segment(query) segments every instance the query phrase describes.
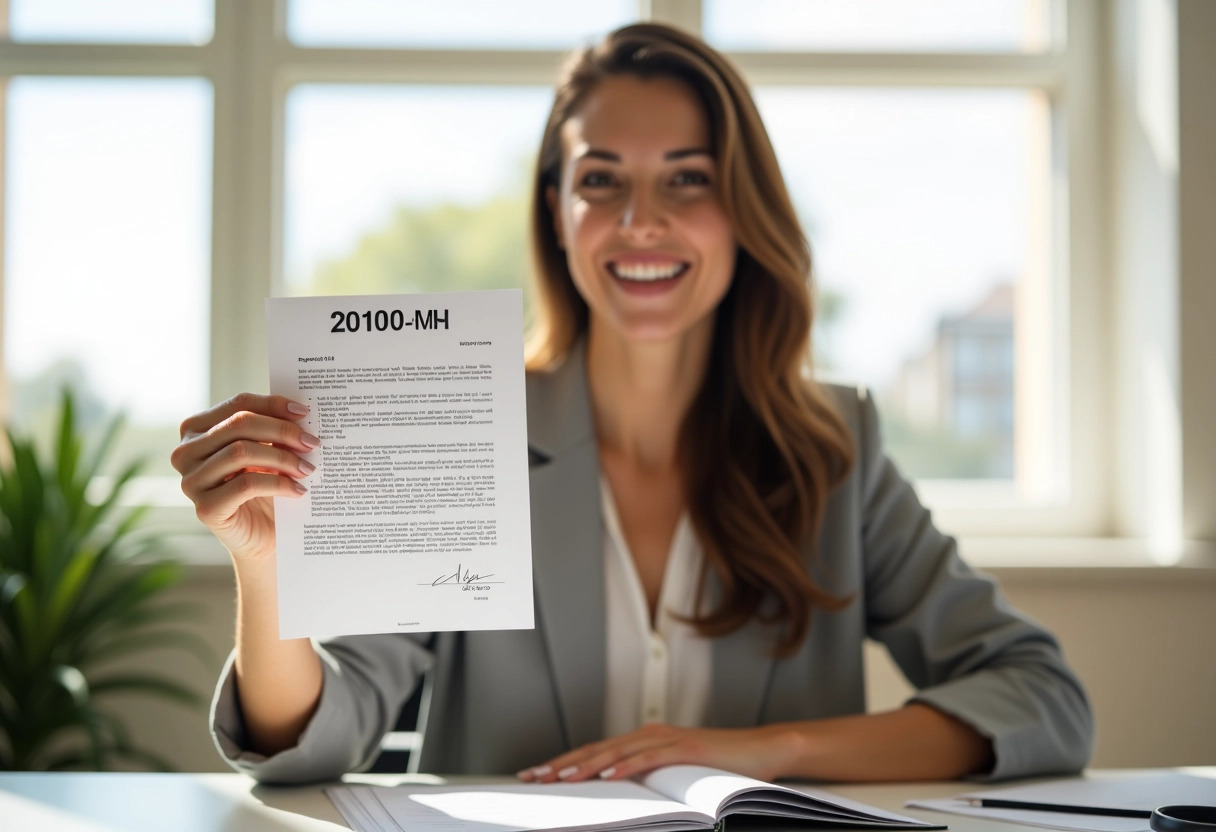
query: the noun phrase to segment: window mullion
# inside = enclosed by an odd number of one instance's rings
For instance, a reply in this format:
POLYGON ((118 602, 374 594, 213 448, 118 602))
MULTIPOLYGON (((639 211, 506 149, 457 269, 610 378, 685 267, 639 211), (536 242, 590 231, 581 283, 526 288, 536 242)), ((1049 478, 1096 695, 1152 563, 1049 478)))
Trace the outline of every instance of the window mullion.
POLYGON ((1063 88, 1068 68, 1066 57, 1060 54, 1018 55, 890 53, 758 52, 744 52, 729 53, 752 85, 852 85, 898 87, 1031 87, 1054 91, 1063 88))
POLYGON ((640 12, 643 19, 671 24, 697 35, 702 34, 703 24, 703 0, 642 0, 640 12))
POLYGON ((1058 156, 1066 167, 1057 187, 1067 192, 1057 200, 1057 210, 1064 221, 1058 224, 1057 268, 1065 270, 1057 281, 1058 313, 1053 353, 1068 360, 1056 364, 1063 369, 1056 384, 1057 400, 1062 403, 1060 433, 1068 438, 1070 469, 1070 504, 1074 526, 1066 533, 1113 534, 1113 476, 1099 468, 1103 459, 1111 460, 1112 439, 1104 428, 1109 423, 1111 335, 1106 324, 1114 313, 1107 258, 1111 239, 1102 184, 1108 150, 1096 57, 1103 4, 1088 0, 1071 0, 1068 5, 1067 93, 1058 101, 1063 143, 1058 156))
POLYGON ((287 85, 298 83, 461 83, 483 85, 553 84, 566 53, 562 51, 457 50, 313 48, 280 43, 273 47, 273 62, 280 82, 287 85))
POLYGON ((199 46, 154 45, 32 43, 0 42, 0 78, 21 75, 80 76, 207 76, 213 67, 217 51, 212 44, 199 46))
POLYGON ((282 155, 280 129, 283 93, 276 88, 272 55, 275 41, 276 3, 247 3, 242 0, 216 0, 217 42, 223 45, 223 63, 215 75, 216 94, 211 329, 211 400, 222 399, 242 390, 264 391, 267 384, 264 329, 264 299, 271 294, 280 243, 277 188, 282 155))

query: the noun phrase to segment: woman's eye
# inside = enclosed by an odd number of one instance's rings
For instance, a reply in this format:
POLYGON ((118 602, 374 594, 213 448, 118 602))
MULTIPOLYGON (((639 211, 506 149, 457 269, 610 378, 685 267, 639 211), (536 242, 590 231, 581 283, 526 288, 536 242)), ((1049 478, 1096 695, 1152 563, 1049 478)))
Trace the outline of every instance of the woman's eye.
POLYGON ((582 178, 581 183, 583 187, 596 188, 612 186, 613 180, 610 174, 602 172, 590 172, 582 178))
POLYGON ((673 180, 673 184, 680 186, 704 186, 709 185, 710 181, 709 177, 706 173, 699 171, 681 171, 674 176, 673 180))

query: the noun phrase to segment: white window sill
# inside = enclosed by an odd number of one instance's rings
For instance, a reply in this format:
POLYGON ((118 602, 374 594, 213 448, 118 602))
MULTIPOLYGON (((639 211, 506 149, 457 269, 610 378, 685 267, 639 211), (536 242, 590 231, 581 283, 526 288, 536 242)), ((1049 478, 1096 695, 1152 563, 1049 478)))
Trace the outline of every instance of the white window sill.
MULTIPOLYGON (((1154 581, 1159 582, 1216 582, 1216 544, 1196 541, 1178 547, 1171 562, 1163 563, 1159 554, 1144 540, 1111 538, 1002 538, 976 537, 959 541, 960 552, 970 565, 995 576, 1003 582, 1089 582, 1093 583, 1154 581)), ((173 536, 172 544, 175 556, 187 566, 191 578, 231 580, 231 568, 228 555, 214 538, 199 527, 200 533, 173 536)))
POLYGON ((960 552, 969 564, 1004 580, 1031 581, 1045 580, 1060 581, 1216 581, 1216 542, 1190 541, 1164 547, 1143 539, 1125 538, 1096 538, 972 537, 959 540, 960 552))

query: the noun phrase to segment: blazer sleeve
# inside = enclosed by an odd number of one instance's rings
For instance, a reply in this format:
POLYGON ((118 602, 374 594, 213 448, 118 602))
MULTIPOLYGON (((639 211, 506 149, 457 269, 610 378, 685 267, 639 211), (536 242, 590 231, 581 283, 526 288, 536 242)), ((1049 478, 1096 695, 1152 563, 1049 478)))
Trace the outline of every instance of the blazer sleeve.
POLYGON ((427 645, 430 635, 383 634, 344 637, 313 645, 321 660, 323 675, 321 696, 317 708, 295 746, 268 757, 249 750, 238 696, 233 654, 229 656, 216 689, 210 713, 212 738, 223 757, 233 768, 265 783, 302 783, 335 779, 348 772, 363 770, 375 762, 383 735, 392 729, 402 707, 435 660, 427 645))
POLYGON ((910 701, 925 703, 965 722, 992 741, 995 757, 993 769, 979 777, 990 780, 1081 770, 1091 757, 1094 731, 1091 711, 1082 684, 1064 661, 1058 643, 1050 633, 1007 604, 993 579, 974 571, 959 557, 955 541, 936 530, 926 509, 883 451, 874 403, 862 391, 857 448, 863 502, 862 539, 868 636, 881 642, 918 692, 910 701))

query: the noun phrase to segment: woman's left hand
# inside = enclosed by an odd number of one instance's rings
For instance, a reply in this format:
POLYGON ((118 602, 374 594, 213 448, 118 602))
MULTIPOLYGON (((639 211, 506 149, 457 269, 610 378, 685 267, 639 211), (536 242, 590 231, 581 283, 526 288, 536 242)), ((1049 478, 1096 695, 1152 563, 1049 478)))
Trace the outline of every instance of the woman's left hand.
POLYGON ((517 776, 525 782, 576 782, 592 779, 617 780, 630 778, 667 765, 692 764, 709 766, 765 780, 779 777, 795 753, 796 734, 786 726, 774 725, 748 729, 721 729, 685 728, 655 723, 626 734, 583 746, 539 765, 519 772, 517 776))

